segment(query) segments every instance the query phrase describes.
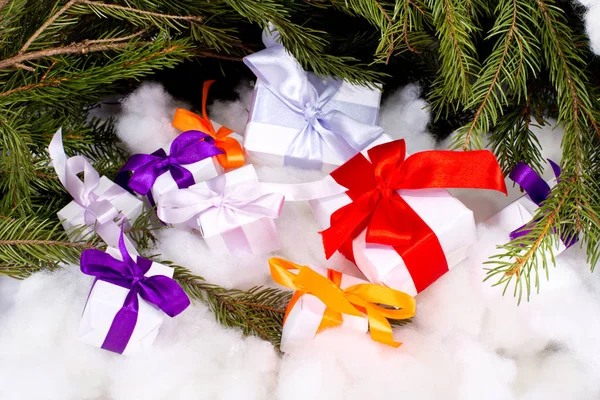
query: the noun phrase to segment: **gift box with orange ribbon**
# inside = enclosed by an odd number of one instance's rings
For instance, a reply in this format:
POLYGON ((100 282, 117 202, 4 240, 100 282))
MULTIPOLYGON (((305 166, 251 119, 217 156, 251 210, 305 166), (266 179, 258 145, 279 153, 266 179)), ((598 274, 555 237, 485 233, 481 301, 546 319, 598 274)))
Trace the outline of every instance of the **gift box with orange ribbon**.
POLYGON ((331 173, 331 177, 347 191, 343 194, 310 201, 315 217, 325 230, 321 232, 327 259, 338 250, 347 258, 354 262, 369 281, 382 284, 416 296, 450 269, 466 258, 468 247, 475 241, 475 226, 472 212, 447 192, 445 188, 461 188, 494 190, 506 194, 506 188, 501 170, 493 154, 487 150, 462 152, 452 151, 426 151, 407 156, 404 139, 373 147, 365 154, 359 154, 331 173))
POLYGON ((154 205, 160 196, 174 190, 186 188, 194 184, 217 176, 225 169, 231 169, 244 166, 245 157, 240 142, 231 136, 238 136, 230 129, 215 123, 208 118, 206 106, 209 89, 214 81, 206 81, 203 86, 202 101, 202 116, 198 115, 190 111, 180 108, 176 110, 173 120, 172 125, 183 132, 169 145, 168 149, 159 149, 151 154, 134 154, 123 167, 117 179, 119 184, 149 198, 151 205, 154 205))
POLYGON ((272 277, 275 282, 295 291, 287 307, 283 323, 281 351, 290 352, 325 329, 337 327, 362 333, 369 331, 373 340, 397 348, 401 343, 394 340, 389 319, 401 320, 411 318, 415 313, 416 304, 414 298, 405 293, 343 274, 335 270, 319 267, 302 266, 280 258, 270 258, 269 263, 272 277))

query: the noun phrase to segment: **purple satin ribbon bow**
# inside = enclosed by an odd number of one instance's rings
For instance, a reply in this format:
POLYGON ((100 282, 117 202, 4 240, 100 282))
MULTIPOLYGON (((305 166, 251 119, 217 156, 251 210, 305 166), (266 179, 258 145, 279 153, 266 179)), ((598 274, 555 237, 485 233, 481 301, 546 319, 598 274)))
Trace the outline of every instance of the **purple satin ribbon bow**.
MULTIPOLYGON (((519 162, 509 174, 509 178, 522 187, 529 196, 532 201, 540 207, 550 194, 551 189, 547 182, 536 173, 533 169, 523 162, 519 162)), ((526 227, 531 223, 528 223, 518 228, 510 233, 511 240, 524 236, 532 231, 526 227)), ((562 170, 556 163, 549 159, 548 161, 552 168, 555 175, 558 181, 562 170)), ((561 239, 567 248, 577 242, 577 237, 570 237, 564 236, 561 239)))
POLYGON ((120 171, 118 181, 123 182, 122 175, 130 171, 134 171, 127 184, 129 188, 142 195, 148 195, 157 178, 168 171, 172 176, 179 188, 187 188, 195 183, 192 173, 180 165, 192 164, 224 152, 214 146, 214 139, 208 134, 198 131, 191 130, 181 134, 171 143, 169 156, 162 148, 151 154, 133 154, 120 171))
POLYGON ((119 248, 123 261, 116 259, 107 253, 96 249, 89 249, 82 252, 80 263, 81 271, 85 274, 94 276, 98 279, 129 289, 122 308, 117 312, 101 348, 122 354, 131 337, 137 322, 139 307, 138 295, 147 302, 153 304, 171 317, 178 315, 190 305, 190 301, 187 295, 175 280, 163 275, 145 276, 152 264, 151 260, 137 256, 137 262, 132 259, 125 246, 123 234, 123 229, 121 229, 119 248))

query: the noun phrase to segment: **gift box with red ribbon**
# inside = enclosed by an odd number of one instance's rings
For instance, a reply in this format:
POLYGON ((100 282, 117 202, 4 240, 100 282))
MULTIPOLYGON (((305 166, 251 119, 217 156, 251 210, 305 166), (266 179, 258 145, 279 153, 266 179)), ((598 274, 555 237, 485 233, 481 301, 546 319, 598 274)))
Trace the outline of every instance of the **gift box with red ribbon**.
POLYGON ((345 193, 326 198, 311 201, 314 215, 325 230, 322 233, 326 257, 330 257, 338 250, 346 257, 355 263, 369 280, 415 295, 425 289, 450 269, 466 258, 467 250, 475 238, 475 227, 472 212, 447 192, 444 188, 462 188, 495 190, 506 194, 506 188, 501 170, 493 154, 487 150, 463 152, 447 151, 424 151, 407 157, 404 139, 373 147, 366 154, 358 154, 329 175, 339 184, 347 189, 345 193))
POLYGON ((272 278, 277 283, 295 291, 287 307, 284 319, 280 350, 290 352, 325 329, 336 328, 364 333, 369 331, 373 340, 397 348, 401 343, 394 340, 389 319, 408 319, 414 315, 416 306, 414 298, 405 293, 368 282, 328 268, 302 266, 280 258, 271 258, 269 262, 272 278))

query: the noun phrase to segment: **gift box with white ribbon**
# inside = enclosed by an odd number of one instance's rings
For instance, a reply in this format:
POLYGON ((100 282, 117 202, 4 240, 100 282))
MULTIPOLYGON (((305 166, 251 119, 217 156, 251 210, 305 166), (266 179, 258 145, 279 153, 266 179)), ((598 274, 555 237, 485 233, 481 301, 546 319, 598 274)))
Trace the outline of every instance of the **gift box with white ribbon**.
POLYGON ((216 253, 241 252, 256 254, 265 254, 281 248, 274 220, 279 216, 284 199, 283 195, 269 190, 267 186, 262 186, 258 181, 253 165, 247 165, 243 167, 184 189, 171 192, 163 196, 158 203, 158 216, 163 222, 172 224, 179 228, 186 226, 200 231, 210 249, 216 253))
POLYGON ((246 57, 244 61, 257 77, 249 118, 244 137, 244 146, 252 161, 278 166, 287 165, 310 169, 320 169, 329 172, 362 150, 390 140, 377 125, 378 121, 381 92, 378 88, 371 88, 355 85, 335 78, 323 79, 303 70, 298 61, 278 43, 264 41, 270 47, 246 57))

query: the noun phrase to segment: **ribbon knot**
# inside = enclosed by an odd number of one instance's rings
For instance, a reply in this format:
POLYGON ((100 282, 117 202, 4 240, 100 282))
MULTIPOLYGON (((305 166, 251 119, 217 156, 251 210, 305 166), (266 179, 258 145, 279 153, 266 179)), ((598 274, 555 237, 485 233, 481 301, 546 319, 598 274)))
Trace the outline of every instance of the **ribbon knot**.
POLYGON ((152 266, 152 261, 138 256, 135 262, 127 250, 124 239, 122 224, 118 247, 122 260, 113 257, 109 254, 96 249, 84 250, 81 255, 80 265, 81 271, 85 274, 93 276, 100 280, 114 284, 129 290, 122 308, 117 312, 105 339, 101 347, 121 354, 125 349, 133 333, 137 322, 139 307, 138 295, 147 302, 154 305, 171 317, 178 315, 190 305, 190 300, 176 281, 163 275, 144 276, 152 266))
POLYGON ((158 204, 157 213, 162 221, 168 223, 186 223, 194 219, 198 219, 210 210, 217 208, 220 212, 213 223, 217 225, 212 227, 202 226, 202 231, 207 232, 208 228, 222 232, 236 228, 248 221, 248 217, 260 218, 264 217, 273 218, 278 217, 284 200, 283 194, 269 192, 259 183, 255 181, 249 181, 230 186, 226 185, 227 173, 209 180, 199 185, 195 185, 186 189, 164 193, 158 204))
POLYGON ((304 118, 308 123, 312 125, 317 117, 322 113, 322 109, 311 104, 306 104, 304 110, 304 118))
POLYGON ((202 116, 181 108, 176 109, 172 124, 177 129, 184 131, 194 130, 203 132, 209 135, 214 141, 216 147, 222 150, 222 154, 217 155, 217 159, 224 168, 235 168, 243 166, 245 161, 245 157, 242 147, 238 141, 228 136, 232 134, 232 130, 222 125, 216 132, 212 123, 208 117, 206 104, 210 86, 215 82, 214 80, 204 81, 202 95, 202 116))
POLYGON ((370 334, 373 340, 396 348, 402 343, 394 341, 391 325, 387 319, 408 319, 415 315, 416 303, 414 298, 405 293, 379 285, 368 283, 353 285, 341 290, 342 274, 336 271, 328 270, 329 279, 306 266, 302 266, 279 258, 270 258, 269 263, 272 277, 275 282, 285 287, 296 290, 295 298, 307 293, 319 298, 327 307, 317 333, 327 328, 339 326, 343 323, 343 314, 360 317, 367 317, 369 322, 370 334), (290 272, 292 270, 298 270, 297 274, 290 272))
POLYGON ((418 231, 422 236, 425 231, 419 227, 425 223, 396 191, 402 189, 455 188, 475 188, 497 190, 506 194, 506 188, 502 173, 493 154, 487 150, 463 152, 441 151, 425 151, 406 157, 406 147, 404 139, 376 146, 368 151, 370 161, 360 153, 330 174, 336 182, 347 189, 347 195, 352 199, 351 203, 337 210, 331 215, 331 227, 321 232, 327 259, 340 249, 348 258, 353 238, 366 228, 366 242, 391 246, 395 248, 408 246, 422 238, 413 234, 418 231))
POLYGON ((329 78, 320 92, 316 86, 323 86, 323 82, 312 84, 308 74, 293 56, 287 52, 282 45, 273 44, 272 46, 245 57, 244 62, 256 75, 260 84, 264 85, 290 112, 299 116, 306 122, 305 126, 299 128, 298 132, 288 147, 286 155, 286 164, 298 164, 300 160, 310 162, 301 164, 311 167, 322 162, 324 143, 340 160, 345 161, 361 151, 383 134, 383 129, 377 126, 361 122, 338 110, 332 109, 325 110, 325 106, 332 100, 342 84, 341 79, 329 78))
POLYGON ((151 154, 133 154, 119 173, 118 181, 128 181, 127 185, 136 192, 143 195, 148 195, 159 176, 169 171, 179 188, 189 187, 195 183, 192 173, 182 166, 198 162, 209 157, 215 156, 224 153, 215 146, 213 139, 206 133, 191 130, 181 134, 171 143, 169 156, 162 148, 151 154), (130 178, 124 179, 129 171, 133 172, 130 178))
POLYGON ((217 194, 211 199, 212 207, 217 208, 219 208, 223 206, 225 200, 223 196, 218 194, 217 194))

